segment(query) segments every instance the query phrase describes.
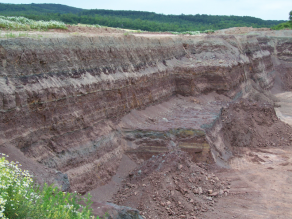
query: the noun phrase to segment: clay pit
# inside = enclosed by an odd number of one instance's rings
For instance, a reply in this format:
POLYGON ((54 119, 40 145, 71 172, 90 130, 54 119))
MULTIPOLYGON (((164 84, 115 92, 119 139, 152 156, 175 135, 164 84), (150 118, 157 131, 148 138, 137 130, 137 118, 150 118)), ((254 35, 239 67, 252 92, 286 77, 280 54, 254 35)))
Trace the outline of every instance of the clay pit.
POLYGON ((147 33, 125 34, 120 29, 97 30, 83 27, 78 29, 71 28, 67 31, 43 32, 44 38, 26 37, 0 40, 0 152, 8 154, 10 160, 18 161, 36 177, 37 182, 55 183, 64 191, 92 194, 94 214, 101 216, 108 212, 107 218, 156 218, 160 219, 169 218, 292 218, 292 192, 291 188, 292 178, 292 97, 292 30, 276 31, 246 28, 225 30, 195 36, 147 33))

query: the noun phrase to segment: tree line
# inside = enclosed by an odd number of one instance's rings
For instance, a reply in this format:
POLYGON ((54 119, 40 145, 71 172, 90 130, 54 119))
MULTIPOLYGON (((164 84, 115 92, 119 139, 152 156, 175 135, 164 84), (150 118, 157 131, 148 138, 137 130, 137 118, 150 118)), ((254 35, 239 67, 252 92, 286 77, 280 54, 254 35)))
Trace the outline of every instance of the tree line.
POLYGON ((0 4, 0 15, 9 16, 23 16, 30 19, 47 21, 52 20, 61 21, 70 24, 76 24, 80 23, 84 24, 99 25, 118 28, 133 29, 138 29, 148 31, 173 31, 177 32, 190 31, 202 31, 211 29, 214 30, 223 29, 233 27, 251 26, 257 28, 264 27, 268 28, 284 22, 285 21, 265 20, 248 16, 230 16, 208 15, 204 14, 188 15, 183 14, 179 15, 170 15, 158 14, 153 12, 135 11, 108 10, 96 9, 89 10, 81 9, 59 4, 0 4))

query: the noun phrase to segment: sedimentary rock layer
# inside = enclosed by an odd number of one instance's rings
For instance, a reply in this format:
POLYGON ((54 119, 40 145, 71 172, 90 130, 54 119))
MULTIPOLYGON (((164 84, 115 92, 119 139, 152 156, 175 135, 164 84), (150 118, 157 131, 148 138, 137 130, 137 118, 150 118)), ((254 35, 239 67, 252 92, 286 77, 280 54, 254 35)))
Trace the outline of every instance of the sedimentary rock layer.
POLYGON ((117 126, 119 119, 133 109, 141 109, 151 105, 165 101, 175 94, 186 96, 212 92, 224 93, 232 97, 236 94, 231 92, 250 79, 264 90, 272 86, 276 74, 275 66, 280 66, 282 62, 288 63, 291 57, 291 41, 284 39, 250 36, 227 36, 161 37, 126 36, 117 34, 113 36, 77 37, 55 37, 40 39, 12 39, 0 41, 0 146, 17 147, 28 157, 49 167, 63 172, 69 175, 71 189, 84 192, 104 183, 114 174, 122 155, 128 146, 117 126))

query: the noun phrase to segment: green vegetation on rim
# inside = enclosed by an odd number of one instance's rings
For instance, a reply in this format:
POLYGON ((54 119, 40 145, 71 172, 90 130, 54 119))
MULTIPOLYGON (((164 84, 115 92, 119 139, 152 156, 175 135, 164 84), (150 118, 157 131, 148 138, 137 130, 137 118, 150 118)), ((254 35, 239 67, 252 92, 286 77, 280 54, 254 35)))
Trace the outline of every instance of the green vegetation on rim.
POLYGON ((14 30, 26 30, 35 29, 39 30, 56 29, 67 29, 65 23, 58 21, 51 21, 53 20, 47 21, 37 21, 23 17, 10 17, 0 16, 0 27, 2 28, 14 30))
POLYGON ((219 16, 199 14, 195 15, 171 15, 157 14, 152 12, 134 11, 125 11, 103 10, 96 9, 92 10, 88 10, 76 8, 58 4, 0 4, 0 15, 11 16, 22 16, 30 19, 47 21, 52 20, 61 21, 68 24, 77 24, 79 23, 96 25, 97 24, 110 27, 150 31, 171 31, 175 32, 196 31, 215 30, 233 27, 251 26, 254 27, 266 27, 268 28, 281 23, 285 21, 278 21, 264 20, 257 18, 246 16, 219 16))
POLYGON ((292 29, 292 25, 291 21, 283 23, 277 25, 271 28, 274 30, 290 29, 292 29))
POLYGON ((35 185, 28 171, 22 171, 18 166, 22 166, 16 162, 8 162, 5 157, 9 155, 0 154, 0 218, 7 219, 23 219, 27 218, 36 219, 44 218, 57 219, 86 219, 95 218, 92 214, 90 195, 83 199, 76 193, 65 193, 61 191, 56 187, 45 185, 41 188, 35 185), (86 205, 84 206, 78 204, 82 199, 86 205))

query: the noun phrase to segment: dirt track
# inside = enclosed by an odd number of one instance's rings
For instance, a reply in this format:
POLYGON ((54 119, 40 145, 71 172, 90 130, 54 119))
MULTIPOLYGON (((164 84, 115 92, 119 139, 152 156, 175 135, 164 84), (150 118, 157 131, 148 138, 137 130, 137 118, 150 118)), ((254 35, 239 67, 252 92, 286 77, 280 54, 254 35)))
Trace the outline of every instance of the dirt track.
POLYGON ((261 218, 266 219, 283 218, 292 218, 292 211, 291 207, 292 199, 292 190, 291 186, 292 180, 292 147, 278 147, 280 148, 249 149, 243 154, 241 158, 236 158, 232 161, 231 170, 219 170, 216 174, 220 177, 225 177, 231 182, 229 195, 218 200, 214 207, 214 211, 206 213, 206 214, 203 218, 261 218), (258 155, 258 159, 253 158, 258 155))

